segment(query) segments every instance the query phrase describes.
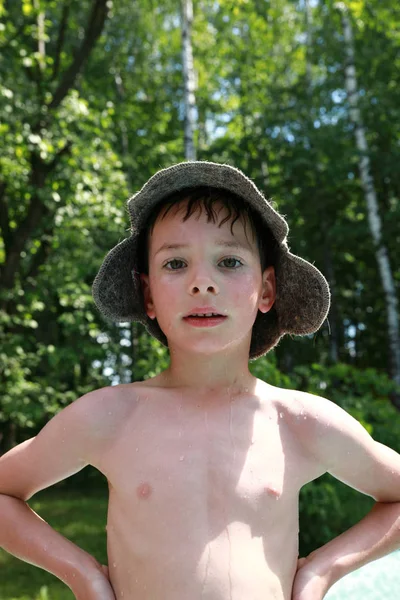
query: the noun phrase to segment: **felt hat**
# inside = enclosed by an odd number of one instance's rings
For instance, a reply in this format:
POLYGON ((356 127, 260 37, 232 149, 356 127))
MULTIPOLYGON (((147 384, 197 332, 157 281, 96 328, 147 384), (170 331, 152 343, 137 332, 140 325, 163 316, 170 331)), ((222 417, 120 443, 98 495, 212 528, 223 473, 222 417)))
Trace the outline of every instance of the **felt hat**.
POLYGON ((265 354, 276 345, 284 334, 304 335, 316 332, 327 316, 330 304, 330 293, 327 281, 317 268, 302 258, 290 253, 287 243, 288 224, 250 179, 240 170, 229 165, 203 161, 190 161, 180 163, 161 170, 151 177, 138 193, 130 198, 127 203, 131 225, 131 235, 108 252, 94 281, 92 290, 95 303, 103 316, 116 322, 138 321, 145 325, 150 334, 168 347, 167 339, 155 319, 150 319, 145 312, 144 301, 138 267, 138 249, 139 237, 150 215, 158 203, 172 193, 189 187, 206 186, 227 190, 244 199, 259 215, 274 237, 277 243, 275 270, 277 290, 275 304, 269 312, 262 314, 259 310, 253 327, 249 358, 254 359, 265 354))

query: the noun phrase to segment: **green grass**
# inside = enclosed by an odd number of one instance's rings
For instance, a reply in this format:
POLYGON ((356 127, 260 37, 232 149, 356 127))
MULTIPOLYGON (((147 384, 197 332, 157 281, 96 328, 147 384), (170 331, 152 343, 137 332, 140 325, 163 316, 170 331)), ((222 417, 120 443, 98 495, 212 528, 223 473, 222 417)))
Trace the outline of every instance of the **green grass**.
MULTIPOLYGON (((78 490, 69 488, 64 485, 51 488, 43 491, 34 496, 29 502, 30 507, 50 524, 53 528, 91 554, 103 564, 107 564, 106 537, 105 531, 107 510, 108 492, 107 487, 97 485, 95 489, 78 490)), ((68 587, 52 575, 43 570, 23 562, 0 549, 0 600, 74 600, 74 596, 68 587)))

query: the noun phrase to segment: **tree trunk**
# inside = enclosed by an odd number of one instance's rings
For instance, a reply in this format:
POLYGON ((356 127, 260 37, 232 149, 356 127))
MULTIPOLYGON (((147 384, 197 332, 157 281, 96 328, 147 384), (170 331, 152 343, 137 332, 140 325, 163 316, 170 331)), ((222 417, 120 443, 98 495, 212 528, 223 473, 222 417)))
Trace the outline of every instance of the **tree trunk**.
POLYGON ((193 7, 192 0, 182 0, 182 57, 184 84, 184 98, 185 114, 184 137, 184 146, 185 158, 190 161, 196 161, 196 150, 194 144, 195 116, 195 78, 193 62, 193 55, 191 41, 191 29, 193 18, 193 7))
MULTIPOLYGON (((333 364, 339 362, 339 322, 336 305, 336 285, 330 240, 329 229, 329 225, 326 214, 324 210, 319 209, 319 214, 324 252, 324 267, 325 275, 329 284, 331 293, 331 303, 328 322, 330 327, 329 346, 329 353, 330 359, 333 364)), ((306 36, 305 40, 306 48, 306 89, 310 108, 309 113, 310 117, 308 127, 310 133, 309 137, 310 153, 312 157, 312 161, 316 167, 317 184, 319 179, 318 149, 314 144, 311 133, 313 129, 312 107, 313 89, 312 64, 310 59, 312 43, 312 9, 309 0, 305 0, 305 30, 306 36)), ((317 189, 323 189, 322 183, 317 189)), ((322 205, 317 202, 318 207, 322 205)))
MULTIPOLYGON (((361 181, 364 192, 367 209, 369 225, 375 248, 375 253, 386 301, 387 321, 390 355, 390 373, 395 382, 400 386, 400 344, 398 310, 398 302, 387 248, 382 237, 382 226, 376 192, 370 166, 369 151, 359 105, 358 87, 355 66, 355 57, 352 27, 346 5, 338 2, 337 7, 341 13, 345 44, 346 59, 345 74, 345 85, 350 107, 350 119, 354 127, 357 148, 359 155, 359 166, 361 181)), ((396 407, 400 410, 400 394, 396 394, 392 401, 396 407)))

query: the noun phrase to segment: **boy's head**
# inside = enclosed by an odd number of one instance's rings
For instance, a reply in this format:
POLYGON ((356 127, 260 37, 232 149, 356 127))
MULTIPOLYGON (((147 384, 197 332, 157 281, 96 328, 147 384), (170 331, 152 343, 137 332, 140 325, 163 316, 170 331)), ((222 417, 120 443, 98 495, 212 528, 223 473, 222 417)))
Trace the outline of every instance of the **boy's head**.
MULTIPOLYGON (((165 219, 177 208, 176 203, 182 201, 187 214, 175 222, 187 227, 203 210, 203 225, 209 223, 216 229, 213 220, 213 209, 220 206, 228 218, 223 228, 232 216, 232 235, 236 226, 235 217, 250 227, 246 230, 255 233, 259 274, 269 269, 276 274, 276 303, 265 313, 258 311, 253 325, 250 350, 250 360, 261 356, 274 347, 285 333, 300 335, 313 333, 320 327, 328 312, 330 301, 329 287, 323 275, 309 262, 290 253, 287 244, 288 225, 286 221, 265 198, 252 181, 239 170, 228 165, 201 161, 189 161, 162 170, 152 176, 139 192, 127 201, 131 224, 131 236, 120 243, 107 254, 93 284, 93 295, 97 306, 104 316, 117 322, 136 321, 142 322, 151 334, 168 346, 167 338, 154 317, 150 318, 146 311, 142 285, 143 276, 148 270, 148 252, 151 248, 152 232, 165 219), (191 198, 186 200, 189 192, 191 198)), ((201 244, 197 243, 196 247, 200 253, 201 244)))
POLYGON ((196 217, 204 212, 208 221, 213 223, 220 227, 226 222, 230 225, 232 234, 234 223, 238 220, 244 224, 246 239, 249 232, 250 239, 256 242, 260 260, 260 266, 262 273, 268 266, 275 266, 278 245, 269 228, 261 222, 258 213, 240 197, 229 191, 208 186, 199 186, 192 188, 185 188, 164 198, 154 209, 150 215, 145 228, 140 233, 138 249, 138 266, 141 273, 148 274, 149 270, 148 262, 151 238, 156 221, 165 218, 173 208, 183 207, 182 221, 186 222, 192 216, 196 217), (226 213, 221 219, 218 213, 221 206, 226 209, 226 213))
POLYGON ((183 344, 187 343, 188 327, 186 314, 197 312, 194 307, 213 307, 217 313, 225 316, 223 327, 214 332, 203 328, 197 332, 208 349, 210 341, 220 348, 246 340, 250 343, 251 331, 259 309, 264 313, 272 309, 275 298, 274 266, 278 245, 269 228, 262 224, 253 209, 242 199, 234 193, 212 187, 200 186, 196 188, 187 188, 164 198, 151 213, 146 225, 141 232, 138 247, 138 265, 143 287, 146 312, 150 319, 155 319, 170 343, 174 340, 183 344))

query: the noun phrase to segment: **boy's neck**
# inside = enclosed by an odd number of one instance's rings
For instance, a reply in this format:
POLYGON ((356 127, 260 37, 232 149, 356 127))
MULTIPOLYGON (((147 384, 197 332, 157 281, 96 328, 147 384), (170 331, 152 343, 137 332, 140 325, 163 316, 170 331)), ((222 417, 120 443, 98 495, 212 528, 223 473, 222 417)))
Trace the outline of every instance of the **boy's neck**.
POLYGON ((170 349, 170 366, 162 374, 163 384, 167 387, 185 389, 190 392, 200 396, 207 393, 236 395, 245 392, 251 392, 255 385, 257 380, 250 372, 248 368, 248 356, 233 355, 228 352, 216 355, 203 355, 196 353, 191 354, 186 351, 182 352, 176 349, 170 349))

